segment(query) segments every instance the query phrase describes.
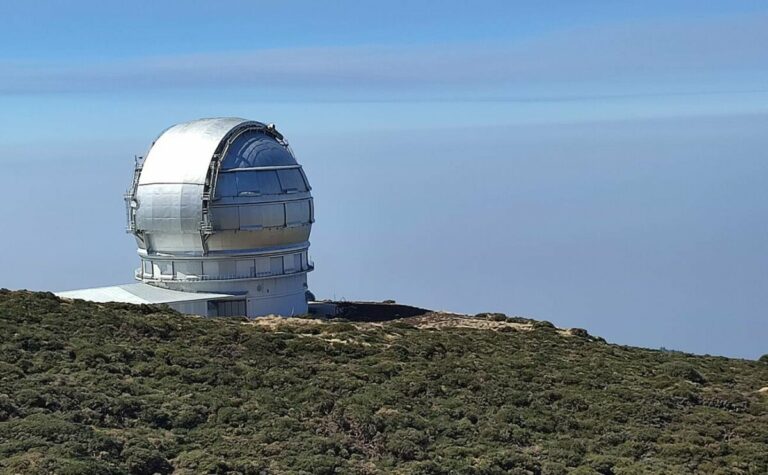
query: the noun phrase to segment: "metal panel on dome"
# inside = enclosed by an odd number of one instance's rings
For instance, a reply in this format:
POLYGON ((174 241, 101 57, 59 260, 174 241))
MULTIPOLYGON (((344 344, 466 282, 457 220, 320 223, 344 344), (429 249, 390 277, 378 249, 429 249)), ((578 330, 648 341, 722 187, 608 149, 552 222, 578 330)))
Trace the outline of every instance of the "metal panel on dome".
POLYGON ((213 155, 221 142, 234 127, 249 121, 239 118, 219 118, 217 119, 203 119, 176 125, 165 131, 155 142, 151 148, 145 160, 138 185, 169 183, 187 183, 204 185, 213 155))
POLYGON ((136 228, 146 232, 160 232, 199 233, 202 215, 202 201, 203 185, 170 183, 168 184, 149 184, 138 187, 136 194, 138 205, 136 212, 136 228))
POLYGON ((282 191, 289 193, 296 192, 303 192, 307 191, 307 187, 300 169, 283 169, 277 171, 278 177, 281 184, 282 191))
POLYGON ((288 147, 280 143, 272 136, 262 131, 251 131, 242 134, 235 138, 229 146, 228 151, 221 164, 221 169, 226 170, 242 168, 253 168, 277 166, 290 166, 297 165, 296 159, 288 147))
POLYGON ((292 226, 306 224, 310 223, 310 207, 309 200, 302 200, 300 201, 293 201, 285 203, 286 211, 286 221, 287 225, 292 226))

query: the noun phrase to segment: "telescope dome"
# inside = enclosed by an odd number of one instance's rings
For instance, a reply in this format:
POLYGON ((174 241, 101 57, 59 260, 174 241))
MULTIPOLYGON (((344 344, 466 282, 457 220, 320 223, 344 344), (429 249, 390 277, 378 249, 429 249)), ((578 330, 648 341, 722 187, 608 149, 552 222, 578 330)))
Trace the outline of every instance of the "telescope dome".
POLYGON ((286 315, 306 313, 306 274, 314 268, 308 258, 309 237, 314 217, 313 203, 307 178, 284 137, 273 125, 237 118, 213 118, 181 123, 166 129, 153 143, 145 159, 137 164, 132 185, 127 195, 128 230, 135 235, 142 264, 135 274, 139 281, 160 287, 187 292, 220 292, 243 295, 243 300, 232 308, 212 309, 210 314, 245 314, 252 316, 273 313, 286 315))

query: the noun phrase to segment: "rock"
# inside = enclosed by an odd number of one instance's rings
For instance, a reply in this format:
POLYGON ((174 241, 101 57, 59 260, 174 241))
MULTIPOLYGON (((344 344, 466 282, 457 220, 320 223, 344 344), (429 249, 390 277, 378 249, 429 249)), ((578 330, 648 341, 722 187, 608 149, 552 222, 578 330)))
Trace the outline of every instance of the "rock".
POLYGON ((587 338, 590 336, 587 330, 586 330, 582 328, 572 328, 568 330, 569 334, 579 337, 587 338))

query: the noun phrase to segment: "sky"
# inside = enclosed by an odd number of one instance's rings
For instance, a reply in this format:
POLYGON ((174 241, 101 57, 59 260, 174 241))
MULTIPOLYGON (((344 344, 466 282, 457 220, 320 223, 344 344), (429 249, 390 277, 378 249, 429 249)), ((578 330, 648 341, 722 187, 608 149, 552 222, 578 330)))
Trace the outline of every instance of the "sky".
POLYGON ((470 313, 493 311, 548 320, 562 327, 580 327, 620 344, 749 358, 768 353, 768 155, 768 4, 761 1, 515 1, 259 2, 255 1, 65 2, 0 2, 0 265, 0 287, 57 291, 130 282, 138 262, 132 237, 126 233, 122 195, 131 180, 134 155, 144 155, 155 136, 172 124, 201 117, 238 116, 275 124, 285 134, 312 184, 316 210, 311 251, 317 269, 309 276, 310 287, 319 298, 396 301, 436 309, 470 313))

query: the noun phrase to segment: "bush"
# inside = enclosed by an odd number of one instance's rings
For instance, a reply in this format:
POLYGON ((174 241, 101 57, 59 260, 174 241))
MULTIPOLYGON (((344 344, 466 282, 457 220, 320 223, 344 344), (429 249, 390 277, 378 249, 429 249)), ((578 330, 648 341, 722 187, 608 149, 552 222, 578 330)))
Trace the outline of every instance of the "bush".
POLYGON ((475 315, 475 318, 491 321, 495 321, 500 322, 507 321, 508 317, 502 313, 495 313, 487 312, 485 313, 480 313, 475 315))
POLYGON ((537 329, 552 329, 556 328, 554 324, 548 321, 544 320, 540 321, 536 321, 533 323, 533 327, 537 329))
POLYGON ((589 338, 590 336, 587 330, 580 328, 572 328, 568 331, 571 335, 583 338, 589 338))
MULTIPOLYGON (((475 328, 422 329, 400 322, 378 324, 331 322, 304 323, 287 320, 275 328, 236 320, 191 318, 156 308, 60 301, 46 294, 9 292, 0 295, 0 334, 9 336, 0 345, 0 473, 289 473, 430 473, 545 474, 714 473, 725 470, 768 474, 767 399, 754 392, 768 377, 768 365, 748 361, 592 343, 559 334, 549 322, 536 322, 537 331, 500 332, 475 328)), ((532 320, 504 317, 505 321, 535 324, 532 320)), ((485 317, 501 320, 501 314, 485 317)))
POLYGON ((703 384, 707 382, 702 374, 695 368, 691 365, 687 363, 679 361, 665 363, 661 368, 665 374, 674 378, 681 378, 688 381, 699 384, 703 384))
POLYGON ((165 457, 159 451, 149 448, 138 446, 140 447, 130 447, 124 450, 122 457, 124 457, 128 469, 131 474, 140 475, 168 474, 172 472, 173 468, 165 457))

